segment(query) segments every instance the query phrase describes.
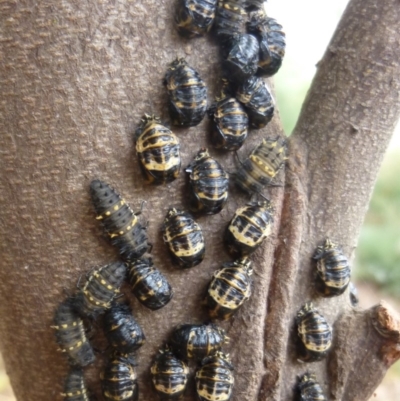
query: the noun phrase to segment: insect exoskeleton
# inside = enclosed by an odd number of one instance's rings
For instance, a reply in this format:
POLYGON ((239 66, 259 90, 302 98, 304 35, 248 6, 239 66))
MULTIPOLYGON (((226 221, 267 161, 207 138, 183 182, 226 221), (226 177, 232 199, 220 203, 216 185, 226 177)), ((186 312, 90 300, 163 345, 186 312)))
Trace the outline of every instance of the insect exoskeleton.
POLYGON ((174 263, 183 268, 189 268, 198 265, 203 260, 205 253, 205 246, 203 234, 200 226, 189 213, 175 208, 170 208, 164 221, 163 230, 163 238, 168 247, 171 256, 174 263))
POLYGON ((148 183, 159 184, 169 183, 178 177, 181 164, 179 138, 169 129, 161 124, 161 120, 158 117, 146 115, 142 118, 141 123, 136 131, 136 150, 138 155, 140 167, 146 180, 148 183))
POLYGON ((302 376, 299 379, 298 385, 299 401, 325 401, 327 400, 322 389, 320 385, 317 381, 315 375, 307 373, 302 376))
POLYGON ((256 250, 267 237, 271 234, 274 221, 273 216, 274 210, 269 200, 255 202, 251 202, 244 206, 239 208, 226 228, 224 240, 228 250, 236 259, 250 254, 256 250))
POLYGON ((106 183, 99 180, 93 180, 90 186, 90 190, 93 204, 97 214, 96 219, 100 221, 111 240, 111 242, 119 251, 121 258, 127 261, 141 257, 144 253, 150 249, 148 242, 146 231, 146 227, 140 223, 137 216, 141 213, 141 211, 134 213, 122 197, 110 186, 106 183))
POLYGON ((227 41, 223 47, 223 57, 224 59, 222 65, 225 75, 231 82, 237 83, 241 83, 243 82, 252 76, 257 72, 259 60, 259 43, 255 36, 243 33, 244 34, 236 34, 232 36, 230 40, 227 41))
POLYGON ((221 269, 215 272, 212 280, 209 285, 205 301, 209 309, 209 314, 211 318, 227 320, 238 310, 251 295, 251 289, 252 283, 251 276, 253 272, 252 263, 247 256, 232 262, 228 262, 223 264, 221 269))
POLYGON ((250 11, 255 9, 257 10, 263 7, 267 0, 245 0, 245 8, 250 11))
POLYGON ((169 111, 173 125, 190 126, 194 126, 199 124, 203 119, 207 109, 207 91, 205 83, 196 70, 189 66, 185 60, 183 58, 174 60, 170 65, 166 73, 164 83, 168 91, 169 99, 169 111))
POLYGON ((229 358, 229 356, 220 352, 216 352, 216 353, 202 360, 200 369, 196 373, 195 377, 196 385, 196 391, 200 401, 227 401, 231 399, 234 384, 233 367, 229 358))
POLYGON ((237 86, 236 97, 244 106, 249 118, 251 127, 258 128, 263 128, 270 122, 274 114, 275 102, 267 85, 261 77, 253 76, 237 86))
POLYGON ((190 190, 190 211, 195 212, 209 214, 215 214, 220 212, 224 206, 228 198, 229 177, 223 168, 221 164, 209 155, 208 150, 203 148, 199 151, 194 160, 185 170, 189 174, 190 190))
POLYGON ((91 399, 88 393, 84 378, 83 371, 80 369, 72 369, 69 373, 66 379, 64 386, 64 390, 62 394, 64 401, 90 401, 91 399))
POLYGON ((121 262, 116 262, 94 269, 89 274, 87 280, 82 289, 80 289, 75 299, 75 307, 82 315, 95 318, 100 314, 111 307, 111 304, 115 297, 120 294, 120 288, 126 276, 127 268, 125 264, 121 262))
POLYGON ((298 312, 296 318, 297 330, 301 341, 300 344, 300 360, 307 362, 317 361, 323 359, 326 355, 330 348, 332 343, 332 329, 331 327, 323 315, 309 302, 304 305, 298 312))
POLYGON ((248 31, 256 36, 259 41, 259 46, 260 50, 259 55, 259 61, 257 74, 260 76, 272 76, 280 69, 285 52, 286 43, 285 38, 285 34, 282 29, 282 27, 275 19, 267 17, 264 9, 260 9, 251 13, 250 14, 250 19, 247 25, 248 31))
POLYGON ((103 395, 106 400, 119 401, 138 401, 138 388, 136 364, 134 356, 115 353, 109 360, 101 376, 102 387, 103 395))
POLYGON ((287 143, 285 138, 279 137, 269 139, 265 138, 250 154, 249 157, 242 162, 234 176, 235 182, 240 189, 250 194, 261 192, 265 186, 274 185, 274 180, 279 172, 283 167, 287 159, 286 155, 287 151, 287 143))
POLYGON ((225 335, 225 330, 212 323, 210 324, 184 324, 177 327, 176 328, 171 335, 169 343, 173 352, 180 358, 184 360, 190 359, 201 360, 207 356, 220 349, 224 343, 228 342, 229 338, 225 335))
POLYGON ((183 394, 186 388, 189 374, 189 369, 185 362, 175 357, 173 353, 167 347, 166 349, 160 350, 150 369, 152 381, 154 388, 162 400, 172 400, 179 399, 183 394))
POLYGON ((131 308, 126 304, 114 303, 104 316, 104 331, 110 345, 119 352, 126 354, 132 353, 141 347, 145 342, 145 336, 142 329, 133 316, 131 308))
POLYGON ((177 4, 177 8, 175 16, 175 21, 179 34, 185 37, 191 38, 205 35, 210 29, 214 21, 217 3, 218 0, 178 0, 177 4))
POLYGON ((151 258, 143 258, 132 261, 129 265, 129 280, 133 293, 142 304, 148 308, 154 310, 160 309, 170 302, 173 296, 173 290, 166 277, 154 266, 151 258))
POLYGON ((312 258, 317 261, 316 265, 317 269, 317 279, 316 286, 318 291, 323 295, 328 297, 340 295, 345 291, 350 282, 351 274, 351 270, 348 259, 344 254, 340 246, 328 239, 326 239, 322 245, 318 246, 312 258))
POLYGON ((349 284, 349 292, 350 302, 353 307, 354 307, 358 306, 359 302, 358 292, 356 287, 351 281, 349 284))
POLYGON ((209 116, 212 122, 211 141, 215 148, 231 151, 237 150, 242 146, 248 135, 248 131, 249 119, 245 110, 241 103, 235 98, 227 94, 223 94, 219 100, 212 105, 208 111, 209 116))
POLYGON ((217 6, 215 21, 214 25, 216 34, 219 41, 223 44, 230 40, 232 36, 238 33, 244 33, 245 29, 244 19, 247 14, 246 13, 243 6, 242 1, 234 0, 219 0, 217 6))
POLYGON ((61 303, 58 307, 55 313, 53 328, 56 330, 56 337, 57 341, 60 346, 60 351, 65 352, 67 355, 71 364, 77 366, 86 366, 94 362, 95 358, 92 348, 87 338, 82 320, 74 310, 72 301, 70 298, 61 303))

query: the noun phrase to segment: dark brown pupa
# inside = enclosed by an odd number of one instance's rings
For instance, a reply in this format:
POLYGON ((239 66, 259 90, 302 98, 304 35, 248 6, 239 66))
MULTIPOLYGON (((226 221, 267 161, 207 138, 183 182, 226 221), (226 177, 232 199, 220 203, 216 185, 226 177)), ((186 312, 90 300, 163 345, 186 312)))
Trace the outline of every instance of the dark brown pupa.
POLYGON ((212 143, 215 148, 230 151, 238 150, 242 146, 248 135, 249 118, 241 103, 236 98, 227 94, 224 95, 213 104, 208 111, 209 116, 212 121, 211 140, 212 143))
POLYGON ((297 314, 296 320, 298 335, 300 340, 299 345, 300 360, 307 362, 319 361, 325 357, 332 344, 332 329, 331 327, 323 315, 309 302, 302 307, 297 314))
POLYGON ((139 392, 137 376, 136 362, 133 356, 131 356, 115 353, 109 360, 101 376, 103 395, 106 400, 115 401, 137 401, 139 392))
POLYGON ((248 31, 256 36, 259 42, 260 51, 257 75, 262 76, 271 76, 277 73, 281 66, 285 53, 286 42, 285 38, 285 34, 282 27, 275 19, 268 17, 262 8, 251 13, 247 26, 248 31))
POLYGON ((245 29, 245 24, 244 24, 246 13, 244 9, 243 5, 241 1, 233 0, 219 0, 217 4, 216 17, 215 16, 214 28, 217 38, 222 45, 225 45, 232 37, 234 35, 238 33, 244 33, 245 29))
POLYGON ((215 214, 220 212, 224 206, 228 198, 229 177, 219 162, 210 156, 207 149, 201 148, 192 163, 184 170, 189 174, 190 192, 190 210, 193 212, 208 214, 215 214))
POLYGON ((205 35, 210 30, 215 18, 216 7, 217 5, 217 0, 178 0, 177 4, 177 8, 175 16, 175 23, 178 31, 183 37, 191 38, 205 35))
POLYGON ((252 283, 251 276, 253 272, 252 263, 247 256, 232 262, 228 262, 223 264, 221 269, 215 272, 208 288, 205 302, 209 310, 210 317, 225 320, 229 319, 250 297, 252 283))
POLYGON ((166 277, 161 273, 159 269, 154 266, 151 258, 141 258, 133 261, 129 264, 129 280, 133 293, 142 304, 146 307, 153 310, 157 310, 168 304, 172 298, 174 293, 172 288, 166 277))
POLYGON ((344 254, 340 246, 328 239, 326 239, 322 245, 318 246, 312 258, 316 260, 317 278, 317 289, 320 294, 327 297, 337 296, 343 293, 349 285, 351 277, 351 269, 348 259, 344 254))
POLYGON ((256 250, 261 244, 272 232, 274 221, 274 210, 269 200, 255 202, 250 202, 246 205, 237 209, 232 219, 225 230, 224 242, 230 254, 236 258, 239 258, 250 254, 256 250))
POLYGON ((173 352, 180 358, 185 360, 190 359, 201 360, 221 348, 224 343, 228 342, 229 338, 225 335, 225 330, 218 326, 212 323, 210 324, 183 324, 175 328, 170 338, 169 344, 173 352))
POLYGON ((157 117, 153 116, 145 115, 142 119, 141 123, 136 131, 136 149, 140 167, 147 182, 151 184, 163 184, 168 183, 176 179, 179 175, 181 163, 180 152, 180 142, 176 135, 168 128, 161 124, 161 120, 157 117))
POLYGON ((236 97, 243 105, 249 117, 250 126, 257 129, 265 127, 271 120, 274 114, 275 106, 275 102, 270 91, 268 86, 261 77, 253 76, 238 85, 236 93, 236 97))
POLYGON ((141 327, 132 315, 132 311, 128 304, 124 304, 114 303, 104 316, 104 331, 110 345, 116 350, 124 354, 129 354, 139 349, 145 342, 145 336, 141 327))
POLYGON ((151 366, 150 370, 153 386, 159 396, 163 400, 175 400, 180 398, 183 394, 186 388, 188 380, 189 369, 186 363, 179 359, 167 348, 163 350, 160 350, 155 360, 151 366))
POLYGON ((328 401, 320 385, 317 381, 315 375, 307 373, 302 376, 299 379, 297 388, 299 397, 299 401, 328 401))
POLYGON ((184 59, 177 59, 169 65, 165 78, 164 83, 167 89, 169 97, 169 112, 173 125, 190 126, 197 126, 203 119, 207 109, 207 93, 206 84, 195 69, 189 66, 184 59))
POLYGON ((222 69, 223 67, 225 77, 230 81, 234 83, 241 83, 247 80, 257 72, 259 60, 259 43, 255 36, 244 33, 242 34, 234 34, 231 38, 223 47, 223 56, 222 69))
POLYGON ((163 228, 163 239, 169 250, 173 262, 183 268, 189 268, 198 265, 204 259, 205 253, 205 245, 204 238, 201 227, 194 219, 190 213, 174 208, 170 208, 164 221, 163 228))
POLYGON ((234 385, 233 366, 228 356, 221 352, 217 352, 206 358, 201 362, 201 367, 196 372, 195 378, 196 384, 196 391, 200 401, 228 401, 231 399, 234 385))

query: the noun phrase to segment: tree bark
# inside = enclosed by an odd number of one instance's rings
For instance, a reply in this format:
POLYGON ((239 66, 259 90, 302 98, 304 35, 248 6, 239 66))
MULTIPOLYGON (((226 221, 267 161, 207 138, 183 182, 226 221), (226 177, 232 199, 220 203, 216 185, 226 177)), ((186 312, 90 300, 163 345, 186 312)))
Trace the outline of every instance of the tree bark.
MULTIPOLYGON (((103 265, 118 258, 96 222, 87 189, 91 180, 98 177, 114 186, 136 210, 145 199, 144 218, 149 220, 148 234, 154 245, 152 253, 156 265, 167 275, 176 292, 172 302, 155 313, 143 307, 124 289, 147 336, 147 343, 138 353, 141 400, 154 398, 147 373, 152 359, 175 325, 186 322, 201 322, 208 318, 200 302, 213 272, 229 258, 222 244, 223 230, 237 208, 248 200, 233 189, 228 204, 220 214, 198 219, 205 233, 207 252, 202 265, 184 272, 171 265, 159 231, 168 207, 185 204, 187 190, 183 171, 179 179, 166 187, 145 187, 135 156, 132 134, 143 113, 155 113, 167 121, 166 94, 161 82, 167 66, 176 56, 184 56, 208 83, 210 102, 218 92, 219 63, 217 46, 208 38, 187 41, 178 37, 173 27, 174 10, 169 0, 58 2, 5 1, 1 3, 0 76, 2 91, 0 130, 2 134, 0 236, 1 258, 0 281, 0 346, 17 399, 57 400, 68 368, 66 360, 58 353, 51 325, 56 305, 75 290, 76 279, 95 265, 103 265)), ((225 350, 231 354, 235 368, 236 385, 233 400, 291 400, 297 374, 313 370, 332 400, 366 400, 389 367, 399 356, 399 320, 386 304, 369 311, 351 310, 347 293, 334 299, 321 299, 314 295, 310 258, 316 246, 328 236, 342 244, 347 255, 352 256, 379 167, 400 111, 400 12, 398 0, 352 0, 320 64, 291 141, 284 187, 265 190, 276 208, 274 235, 254 254, 255 278, 253 297, 231 322, 224 324, 232 341, 225 350), (334 326, 334 348, 325 361, 303 366, 295 358, 293 319, 300 306, 311 298, 334 326)), ((191 129, 175 129, 182 143, 183 166, 187 165, 201 146, 208 146, 207 121, 191 129)), ((240 154, 241 159, 265 136, 283 135, 278 113, 265 129, 252 132, 240 154)), ((87 369, 88 379, 95 392, 99 393, 99 373, 105 357, 99 353, 95 367, 87 369)), ((233 155, 212 152, 230 172, 236 167, 233 155)), ((104 347, 104 342, 95 335, 95 346, 104 347)), ((184 400, 194 399, 192 387, 184 400)))

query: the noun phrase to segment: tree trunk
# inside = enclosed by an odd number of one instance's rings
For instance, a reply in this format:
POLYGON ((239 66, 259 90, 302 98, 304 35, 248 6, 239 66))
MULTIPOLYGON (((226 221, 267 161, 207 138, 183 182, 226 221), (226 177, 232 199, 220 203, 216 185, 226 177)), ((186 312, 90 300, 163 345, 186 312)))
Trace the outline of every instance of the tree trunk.
MULTIPOLYGON (((1 261, 0 280, 0 346, 17 400, 57 400, 69 365, 57 349, 51 324, 56 306, 74 289, 79 276, 95 265, 103 265, 118 258, 95 219, 87 187, 93 178, 100 178, 115 187, 136 210, 145 199, 144 219, 149 221, 148 233, 154 245, 152 253, 156 265, 167 275, 176 292, 172 301, 164 308, 153 313, 139 304, 124 287, 148 340, 138 353, 141 400, 154 399, 149 383, 148 370, 153 357, 166 340, 171 329, 179 323, 204 321, 208 318, 201 304, 205 287, 219 264, 230 259, 221 243, 224 229, 236 209, 249 199, 232 189, 229 202, 221 214, 199 218, 206 237, 207 256, 200 266, 184 271, 172 266, 159 231, 168 207, 187 203, 184 171, 172 185, 157 187, 146 186, 138 168, 132 135, 143 113, 154 113, 167 120, 166 94, 161 82, 167 66, 176 56, 185 57, 207 82, 210 102, 218 91, 219 49, 209 38, 187 41, 179 38, 173 27, 174 8, 169 0, 58 2, 46 1, 6 1, 1 3, 0 72, 2 92, 0 130, 2 134, 0 234, 1 261)), ((328 236, 342 244, 346 254, 352 257, 379 167, 400 111, 400 10, 398 0, 352 0, 321 62, 292 137, 284 187, 266 190, 276 209, 274 235, 254 254, 255 282, 252 298, 233 320, 224 325, 231 340, 226 349, 234 359, 236 383, 233 400, 291 400, 296 376, 306 371, 314 371, 331 400, 367 400, 391 364, 399 358, 399 318, 385 303, 366 311, 351 309, 347 294, 325 300, 314 295, 311 256, 317 244, 328 236), (311 298, 334 327, 334 345, 326 361, 304 365, 296 361, 294 317, 298 309, 311 298)), ((174 129, 181 141, 183 166, 187 165, 201 146, 208 146, 207 121, 191 129, 174 129)), ((278 113, 265 129, 253 131, 239 156, 243 159, 262 137, 283 135, 278 113)), ((105 357, 98 353, 96 365, 87 370, 90 385, 99 393, 99 373, 105 357)), ((230 172, 235 169, 235 155, 212 152, 230 172)), ((189 389, 185 400, 194 399, 194 391, 189 389)), ((95 338, 95 346, 104 347, 104 341, 95 338)))

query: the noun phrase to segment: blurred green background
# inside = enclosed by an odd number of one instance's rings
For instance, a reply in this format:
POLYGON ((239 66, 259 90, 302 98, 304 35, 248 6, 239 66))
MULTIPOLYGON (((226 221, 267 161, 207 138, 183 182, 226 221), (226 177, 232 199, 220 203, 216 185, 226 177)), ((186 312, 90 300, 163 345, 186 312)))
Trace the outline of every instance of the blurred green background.
MULTIPOLYGON (((400 186, 399 182, 400 172, 400 125, 395 132, 388 151, 385 157, 360 237, 353 268, 353 276, 359 291, 361 307, 369 307, 385 297, 400 312, 400 186)), ((283 26, 287 36, 287 48, 283 66, 274 79, 276 89, 278 106, 286 133, 290 134, 296 122, 304 98, 315 72, 315 66, 322 57, 348 0, 268 0, 267 7, 269 16, 276 18, 283 26)), ((371 399, 375 401, 398 401, 400 397, 400 363, 398 362, 390 369, 383 382, 371 399)), ((14 398, 6 375, 0 359, 0 401, 13 401, 14 398)))
MULTIPOLYGON (((383 299, 387 300, 400 312, 400 143, 400 125, 398 125, 384 159, 360 236, 355 260, 353 264, 353 278, 360 296, 360 305, 366 309, 383 299)), ((316 70, 315 66, 322 57, 340 18, 349 0, 304 0, 300 2, 293 0, 270 0, 267 4, 267 13, 282 24, 287 38, 286 54, 282 68, 274 78, 278 106, 286 133, 290 134, 295 126, 302 104, 316 70)), ((391 367, 382 383, 370 401, 398 401, 400 397, 400 361, 391 367)))

